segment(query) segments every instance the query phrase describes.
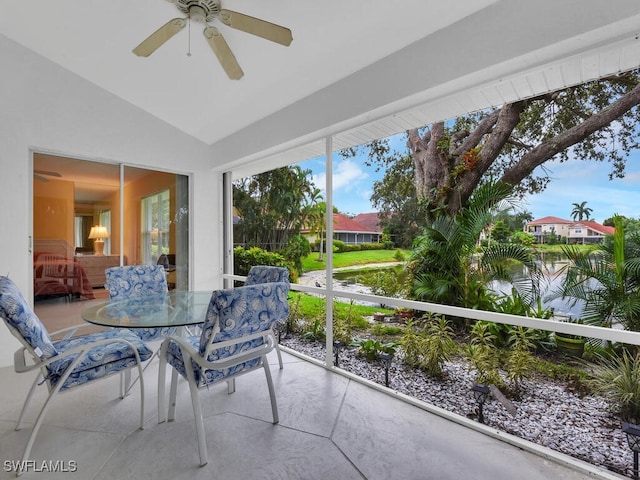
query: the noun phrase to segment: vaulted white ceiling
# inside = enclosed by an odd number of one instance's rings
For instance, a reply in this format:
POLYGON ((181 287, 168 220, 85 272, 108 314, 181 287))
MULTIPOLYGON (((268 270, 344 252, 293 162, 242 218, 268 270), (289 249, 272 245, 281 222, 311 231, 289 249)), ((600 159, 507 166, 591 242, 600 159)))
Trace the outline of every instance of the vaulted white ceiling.
POLYGON ((288 152, 299 160, 322 152, 322 135, 334 134, 336 149, 448 117, 640 66, 640 3, 635 0, 535 0, 407 0, 392 2, 380 0, 223 0, 221 6, 291 28, 294 37, 290 47, 284 47, 216 23, 246 74, 239 82, 228 79, 202 36, 202 25, 192 23, 148 58, 135 57, 130 50, 170 18, 182 16, 173 3, 165 0, 50 0, 0 1, 0 33, 211 146, 212 156, 232 165, 259 159, 264 166, 272 155, 282 162, 288 152))
POLYGON ((184 16, 173 3, 163 0, 31 0, 0 2, 0 32, 27 47, 203 141, 210 144, 365 67, 403 47, 490 4, 496 0, 459 0, 453 9, 441 1, 423 0, 403 0, 401 7, 382 0, 328 0, 318 1, 282 0, 223 0, 221 6, 291 28, 294 39, 290 47, 285 47, 225 26, 216 20, 212 23, 222 32, 246 75, 239 81, 228 80, 202 34, 203 24, 193 22, 148 58, 137 57, 131 53, 136 45, 171 18, 184 16))

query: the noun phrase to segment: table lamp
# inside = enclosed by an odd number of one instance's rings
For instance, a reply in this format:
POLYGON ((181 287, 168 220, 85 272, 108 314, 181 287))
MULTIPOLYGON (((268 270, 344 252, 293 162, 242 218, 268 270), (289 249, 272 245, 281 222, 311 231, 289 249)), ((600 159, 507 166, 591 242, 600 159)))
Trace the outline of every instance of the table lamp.
POLYGON ((109 237, 106 227, 101 225, 92 227, 88 238, 94 240, 94 251, 95 255, 104 255, 104 239, 109 237))

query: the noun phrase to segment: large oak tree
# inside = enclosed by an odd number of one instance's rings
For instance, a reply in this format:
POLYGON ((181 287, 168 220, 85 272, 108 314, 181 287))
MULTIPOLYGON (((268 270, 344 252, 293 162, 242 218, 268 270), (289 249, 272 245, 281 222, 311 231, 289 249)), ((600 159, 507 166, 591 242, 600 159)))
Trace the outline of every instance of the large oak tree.
MULTIPOLYGON (((500 107, 406 131, 408 152, 412 161, 415 199, 423 206, 420 210, 421 220, 429 225, 439 214, 455 215, 468 201, 477 186, 490 177, 511 185, 519 192, 542 192, 550 180, 549 172, 544 169, 544 163, 554 158, 564 162, 570 158, 583 160, 608 161, 611 165, 610 178, 623 177, 628 153, 638 148, 639 116, 637 106, 640 102, 639 71, 631 71, 546 94, 504 105, 500 107)), ((407 152, 393 153, 387 140, 377 140, 363 147, 368 153, 371 164, 388 166, 401 161, 407 152)), ((390 187, 391 196, 386 196, 379 186, 376 204, 391 213, 391 206, 398 203, 398 190, 390 187)), ((356 155, 358 148, 342 152, 347 156, 356 155)))

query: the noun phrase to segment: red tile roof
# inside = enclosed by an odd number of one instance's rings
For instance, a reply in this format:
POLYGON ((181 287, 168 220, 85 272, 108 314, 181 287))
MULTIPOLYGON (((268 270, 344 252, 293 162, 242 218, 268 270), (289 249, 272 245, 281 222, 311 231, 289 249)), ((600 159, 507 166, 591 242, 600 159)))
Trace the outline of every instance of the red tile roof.
POLYGON ((615 228, 610 226, 605 226, 593 221, 580 221, 578 222, 574 222, 574 225, 583 225, 591 229, 601 233, 605 235, 611 235, 615 233, 615 228))
POLYGON ((369 229, 378 233, 382 233, 382 229, 379 225, 379 217, 378 213, 362 213, 355 216, 353 220, 358 223, 369 229))
POLYGON ((562 218, 552 216, 548 216, 529 222, 528 221, 528 225, 537 224, 571 224, 575 223, 574 221, 562 219, 562 218))
POLYGON ((373 230, 346 216, 338 213, 334 213, 333 216, 334 222, 333 226, 334 232, 356 232, 379 233, 375 230, 373 230))

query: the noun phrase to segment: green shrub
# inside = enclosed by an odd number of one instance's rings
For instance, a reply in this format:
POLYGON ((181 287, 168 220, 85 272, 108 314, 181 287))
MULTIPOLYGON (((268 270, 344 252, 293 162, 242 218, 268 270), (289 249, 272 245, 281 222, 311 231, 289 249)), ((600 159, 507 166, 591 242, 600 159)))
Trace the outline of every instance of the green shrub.
POLYGON ((383 344, 377 340, 356 338, 351 344, 351 346, 359 347, 358 354, 365 357, 366 359, 370 361, 379 359, 379 354, 384 352, 393 355, 395 354, 398 344, 394 342, 390 342, 383 344))
POLYGON ((416 330, 415 323, 409 319, 402 335, 400 342, 404 352, 404 363, 415 368, 422 368, 422 362, 423 354, 427 347, 426 340, 422 334, 416 330))
POLYGON ((344 241, 334 239, 333 242, 333 249, 334 253, 340 253, 345 251, 345 247, 346 245, 344 241))
POLYGON ((610 359, 602 359, 602 363, 595 367, 591 383, 595 391, 601 394, 610 404, 616 413, 625 421, 636 424, 640 423, 640 356, 624 351, 621 356, 610 359))
POLYGON ((236 247, 234 250, 234 274, 239 275, 246 276, 253 265, 264 265, 288 268, 290 272, 290 282, 295 282, 297 278, 296 272, 292 270, 291 266, 287 260, 279 253, 268 252, 257 247, 253 247, 249 249, 245 249, 242 247, 236 247))
POLYGON ((418 368, 435 377, 442 377, 444 364, 450 360, 451 356, 456 350, 454 339, 454 332, 443 315, 428 314, 424 329, 419 331, 416 324, 413 320, 409 320, 400 341, 405 354, 404 363, 415 368, 418 368))
POLYGON ((470 360, 472 368, 476 369, 476 375, 475 382, 488 385, 492 384, 500 387, 504 383, 499 373, 499 352, 495 345, 495 337, 491 332, 489 328, 491 322, 477 321, 473 327, 471 333, 471 342, 466 348, 466 353, 470 360))
POLYGON ((373 295, 389 297, 397 297, 402 291, 402 284, 398 278, 397 274, 391 269, 384 269, 379 271, 364 274, 358 278, 361 283, 369 287, 373 295))
POLYGON ((348 305, 341 304, 340 302, 334 301, 333 310, 333 334, 334 340, 339 341, 346 345, 350 344, 352 340, 353 316, 358 316, 353 310, 354 301, 352 298, 348 305), (340 308, 341 305, 344 308, 340 308))
POLYGON ((426 349, 423 353, 423 369, 429 374, 436 377, 441 377, 443 373, 443 369, 445 362, 449 361, 456 348, 454 340, 454 332, 446 320, 443 315, 433 315, 428 321, 425 331, 425 345, 426 349))
POLYGON ((380 323, 375 323, 372 328, 372 333, 377 336, 393 336, 398 335, 403 332, 402 328, 392 325, 388 325, 380 323))
POLYGON ((303 274, 302 259, 311 253, 311 248, 308 239, 300 234, 289 239, 287 246, 282 251, 283 257, 294 267, 297 276, 303 274))
POLYGON ((519 392, 522 380, 529 377, 533 367, 533 357, 530 350, 535 347, 532 339, 534 331, 533 329, 517 326, 512 329, 510 341, 511 347, 508 352, 506 364, 507 377, 513 384, 515 392, 519 392))
POLYGON ((399 249, 397 249, 394 255, 394 259, 399 262, 401 262, 405 260, 405 256, 401 250, 399 249))
POLYGON ((360 246, 360 250, 380 250, 385 249, 384 245, 381 243, 361 243, 360 246))

